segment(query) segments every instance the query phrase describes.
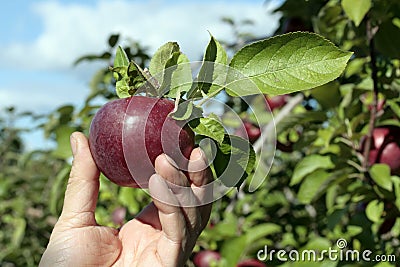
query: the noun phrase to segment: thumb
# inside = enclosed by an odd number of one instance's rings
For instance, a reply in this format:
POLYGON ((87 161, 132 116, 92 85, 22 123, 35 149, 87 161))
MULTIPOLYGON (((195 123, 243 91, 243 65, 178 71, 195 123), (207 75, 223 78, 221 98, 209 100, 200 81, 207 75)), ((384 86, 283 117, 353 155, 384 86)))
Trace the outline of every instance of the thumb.
POLYGON ((60 220, 62 222, 68 222, 68 225, 75 227, 91 226, 96 224, 94 212, 96 207, 99 188, 99 171, 91 155, 87 138, 82 133, 76 132, 70 136, 71 147, 74 157, 67 188, 65 193, 64 204, 60 220))

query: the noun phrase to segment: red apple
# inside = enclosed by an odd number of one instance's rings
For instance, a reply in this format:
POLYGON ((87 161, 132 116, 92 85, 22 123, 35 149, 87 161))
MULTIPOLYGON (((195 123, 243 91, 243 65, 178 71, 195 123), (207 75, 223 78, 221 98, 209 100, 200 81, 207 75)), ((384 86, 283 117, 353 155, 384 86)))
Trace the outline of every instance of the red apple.
POLYGON ((119 207, 114 210, 112 214, 112 220, 114 224, 119 225, 123 225, 124 221, 125 221, 126 213, 126 208, 122 207, 119 207))
POLYGON ((210 250, 204 250, 195 254, 194 259, 193 257, 193 262, 196 267, 210 267, 212 263, 217 263, 221 258, 220 254, 218 252, 210 250))
POLYGON ((310 30, 306 25, 303 19, 299 17, 290 17, 286 19, 283 24, 282 32, 285 33, 300 31, 310 31, 310 30))
POLYGON ((279 96, 275 96, 269 97, 270 96, 265 96, 265 98, 269 106, 271 111, 275 110, 275 109, 283 107, 287 102, 288 98, 288 95, 277 95, 279 96))
POLYGON ((240 126, 234 133, 234 134, 243 138, 249 140, 249 142, 253 144, 261 135, 261 130, 259 127, 248 121, 243 121, 243 125, 240 126))
POLYGON ((174 102, 170 100, 143 96, 134 96, 129 98, 119 99, 107 103, 97 112, 92 121, 90 128, 89 141, 90 149, 96 164, 101 172, 109 179, 120 186, 139 187, 147 188, 150 176, 154 173, 154 164, 156 157, 162 153, 166 154, 175 161, 178 168, 185 169, 191 152, 194 146, 194 134, 183 122, 174 120, 167 115, 174 109, 174 102))
POLYGON ((378 230, 378 232, 380 235, 388 233, 392 229, 396 222, 397 218, 395 217, 389 217, 391 218, 386 218, 382 224, 380 226, 378 230))
MULTIPOLYGON (((373 130, 371 148, 369 158, 369 164, 380 163, 387 164, 391 169, 391 173, 395 175, 400 175, 400 128, 395 126, 388 126, 384 127, 378 127, 373 130)), ((361 142, 361 149, 364 150, 364 144, 365 136, 361 142)))
POLYGON ((254 259, 247 259, 242 261, 237 264, 237 267, 266 267, 266 265, 262 262, 258 260, 254 259))

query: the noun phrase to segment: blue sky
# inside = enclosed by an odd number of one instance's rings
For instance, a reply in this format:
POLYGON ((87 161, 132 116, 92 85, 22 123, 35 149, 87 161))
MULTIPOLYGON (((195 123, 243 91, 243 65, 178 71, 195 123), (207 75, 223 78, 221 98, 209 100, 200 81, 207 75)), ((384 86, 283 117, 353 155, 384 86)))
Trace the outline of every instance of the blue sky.
MULTIPOLYGON (((237 19, 252 19, 256 24, 250 28, 253 35, 264 36, 273 32, 277 26, 278 17, 269 14, 273 4, 266 4, 264 0, 214 0, 177 1, 155 0, 148 1, 132 0, 88 0, 84 1, 70 0, 37 1, 29 0, 10 0, 0 10, 0 80, 0 109, 6 106, 14 106, 20 111, 34 111, 38 113, 48 113, 63 104, 81 105, 89 91, 88 83, 97 66, 93 65, 71 66, 75 59, 87 53, 99 52, 106 48, 107 37, 112 33, 119 33, 125 38, 131 38, 150 48, 150 53, 168 41, 177 41, 192 62, 199 59, 209 39, 208 30, 219 40, 232 40, 232 30, 220 21, 222 16, 228 16, 237 19)), ((32 148, 44 145, 39 132, 27 137, 28 147, 32 148)), ((29 120, 21 123, 28 124, 29 120)))

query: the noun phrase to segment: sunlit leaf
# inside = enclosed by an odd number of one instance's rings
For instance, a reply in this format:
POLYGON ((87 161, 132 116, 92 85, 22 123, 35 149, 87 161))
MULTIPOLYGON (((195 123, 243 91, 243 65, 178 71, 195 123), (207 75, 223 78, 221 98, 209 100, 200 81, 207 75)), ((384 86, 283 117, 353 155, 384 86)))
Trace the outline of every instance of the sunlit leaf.
POLYGON ((343 9, 347 15, 355 24, 358 27, 367 13, 370 9, 372 4, 370 0, 342 0, 341 2, 343 9))
POLYGON ((380 219, 384 210, 384 203, 376 199, 377 200, 373 200, 370 202, 368 204, 365 211, 368 218, 370 220, 373 222, 378 222, 380 219))
POLYGON ((342 73, 352 53, 343 51, 338 48, 331 42, 319 35, 310 33, 301 32, 297 32, 274 37, 247 45, 236 53, 231 61, 230 66, 241 73, 243 77, 235 77, 235 74, 228 76, 228 93, 235 95, 243 95, 259 93, 259 91, 266 94, 275 95, 284 94, 313 88, 319 86, 335 79, 342 73), (258 90, 249 90, 247 87, 248 81, 245 79, 249 79, 257 85, 258 90))
POLYGON ((330 169, 334 167, 334 165, 331 160, 329 156, 314 155, 310 155, 302 159, 296 166, 293 173, 291 180, 290 185, 294 185, 297 184, 302 181, 303 178, 307 175, 319 169, 330 169))
POLYGON ((369 171, 369 173, 374 182, 375 182, 381 187, 389 191, 392 191, 392 183, 390 171, 390 167, 386 164, 375 164, 373 165, 372 165, 369 171))
POLYGON ((310 204, 314 197, 318 192, 323 183, 329 178, 329 173, 324 170, 319 169, 311 173, 306 176, 305 177, 302 182, 298 193, 297 196, 301 204, 310 204))

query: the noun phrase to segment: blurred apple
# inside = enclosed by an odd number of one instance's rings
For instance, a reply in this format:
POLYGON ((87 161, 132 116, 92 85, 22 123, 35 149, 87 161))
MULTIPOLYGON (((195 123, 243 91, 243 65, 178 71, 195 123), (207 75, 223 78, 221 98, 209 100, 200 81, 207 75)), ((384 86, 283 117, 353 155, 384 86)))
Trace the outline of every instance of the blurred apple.
POLYGON ((112 220, 114 224, 119 225, 121 226, 124 223, 126 215, 126 208, 122 207, 119 207, 115 209, 112 214, 112 220))
POLYGON ((242 261, 237 264, 237 267, 266 267, 266 265, 262 262, 258 260, 254 259, 247 259, 242 261))
POLYGON ((249 142, 253 144, 261 135, 261 130, 259 127, 248 121, 244 120, 242 125, 239 128, 238 127, 234 133, 236 135, 245 139, 249 140, 249 142))
POLYGON ((284 152, 289 153, 293 152, 293 142, 281 143, 283 142, 277 141, 277 143, 276 148, 281 151, 284 152))
POLYGON ((310 31, 310 30, 306 25, 303 19, 299 17, 289 17, 284 21, 282 29, 282 32, 285 33, 300 31, 310 31))
POLYGON ((211 267, 212 265, 212 263, 217 263, 221 258, 219 252, 210 250, 204 250, 195 254, 194 259, 193 257, 193 262, 196 267, 211 267))
POLYGON ((271 96, 265 96, 266 101, 269 106, 271 111, 274 111, 275 109, 283 107, 286 104, 289 97, 288 95, 277 95, 279 96, 275 96, 269 97, 271 96))
MULTIPOLYGON (((371 148, 369 156, 369 164, 371 165, 375 163, 381 163, 389 165, 392 175, 400 175, 400 128, 395 126, 387 126, 383 127, 379 127, 374 129, 372 135, 372 139, 371 148)), ((361 141, 361 149, 363 152, 365 145, 365 136, 361 141)))

